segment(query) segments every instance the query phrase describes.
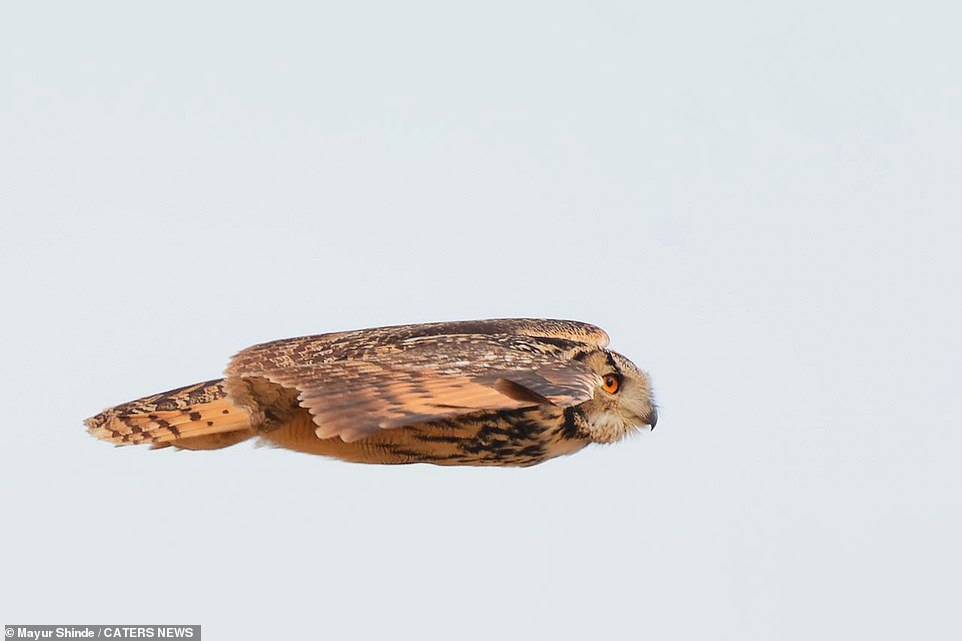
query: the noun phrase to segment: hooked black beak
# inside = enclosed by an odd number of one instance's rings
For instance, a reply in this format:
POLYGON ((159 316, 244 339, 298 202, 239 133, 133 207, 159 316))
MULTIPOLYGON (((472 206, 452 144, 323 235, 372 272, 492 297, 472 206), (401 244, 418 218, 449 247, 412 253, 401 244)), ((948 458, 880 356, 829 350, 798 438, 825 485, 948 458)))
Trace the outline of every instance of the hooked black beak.
POLYGON ((650 426, 650 430, 653 431, 657 425, 658 417, 658 413, 657 408, 653 407, 652 408, 648 418, 648 423, 650 426))

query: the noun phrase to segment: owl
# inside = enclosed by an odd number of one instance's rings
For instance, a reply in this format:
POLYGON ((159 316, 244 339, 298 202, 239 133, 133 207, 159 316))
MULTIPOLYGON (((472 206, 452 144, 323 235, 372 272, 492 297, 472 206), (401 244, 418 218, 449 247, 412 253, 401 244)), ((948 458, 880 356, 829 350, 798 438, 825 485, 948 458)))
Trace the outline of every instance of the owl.
POLYGON ((268 445, 360 463, 395 464, 422 463, 475 466, 529 466, 583 449, 589 443, 615 443, 643 426, 655 427, 658 416, 648 376, 622 355, 607 349, 608 335, 595 325, 572 321, 541 319, 496 319, 383 327, 287 339, 260 344, 241 351, 229 362, 224 378, 187 386, 109 408, 84 422, 93 436, 119 445, 138 444, 194 450, 219 449, 253 438, 268 445))

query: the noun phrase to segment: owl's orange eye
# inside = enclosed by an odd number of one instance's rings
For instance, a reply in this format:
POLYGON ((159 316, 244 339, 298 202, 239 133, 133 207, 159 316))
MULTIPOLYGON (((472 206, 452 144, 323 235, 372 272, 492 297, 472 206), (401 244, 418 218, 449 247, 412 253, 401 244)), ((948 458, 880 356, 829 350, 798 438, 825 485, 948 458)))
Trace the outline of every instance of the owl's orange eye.
POLYGON ((609 373, 603 376, 603 383, 602 388, 607 392, 614 395, 620 389, 621 379, 618 375, 609 373))

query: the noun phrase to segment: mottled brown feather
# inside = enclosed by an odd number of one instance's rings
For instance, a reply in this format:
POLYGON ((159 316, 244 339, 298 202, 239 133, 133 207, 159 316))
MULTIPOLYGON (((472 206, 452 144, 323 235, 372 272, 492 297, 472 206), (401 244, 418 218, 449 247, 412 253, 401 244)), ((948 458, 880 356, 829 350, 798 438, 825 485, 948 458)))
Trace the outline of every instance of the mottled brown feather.
POLYGON ((507 410, 538 404, 540 398, 562 408, 590 399, 599 377, 572 356, 607 345, 607 335, 597 327, 580 322, 525 319, 505 319, 388 327, 282 340, 251 347, 234 356, 227 370, 229 389, 231 380, 256 377, 299 391, 299 403, 311 412, 320 438, 338 437, 349 442, 369 436, 377 431, 463 415, 483 410, 507 410))
POLYGON ((158 445, 210 435, 244 430, 251 436, 249 415, 246 411, 233 405, 228 398, 222 380, 218 379, 180 388, 157 394, 111 408, 85 421, 91 435, 121 445, 147 443, 158 445))

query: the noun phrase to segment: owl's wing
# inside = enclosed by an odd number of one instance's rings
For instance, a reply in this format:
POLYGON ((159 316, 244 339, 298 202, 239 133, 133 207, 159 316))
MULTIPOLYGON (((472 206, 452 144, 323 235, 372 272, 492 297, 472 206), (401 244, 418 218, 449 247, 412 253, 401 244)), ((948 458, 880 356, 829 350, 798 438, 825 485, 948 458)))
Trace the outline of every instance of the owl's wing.
POLYGON ((229 377, 262 377, 279 385, 299 390, 299 402, 312 413, 319 438, 339 436, 346 442, 366 437, 377 431, 485 410, 513 409, 547 403, 565 407, 591 398, 599 378, 574 356, 594 350, 607 343, 607 335, 593 326, 571 321, 504 320, 391 327, 276 341, 246 349, 233 358, 226 372, 229 377))

